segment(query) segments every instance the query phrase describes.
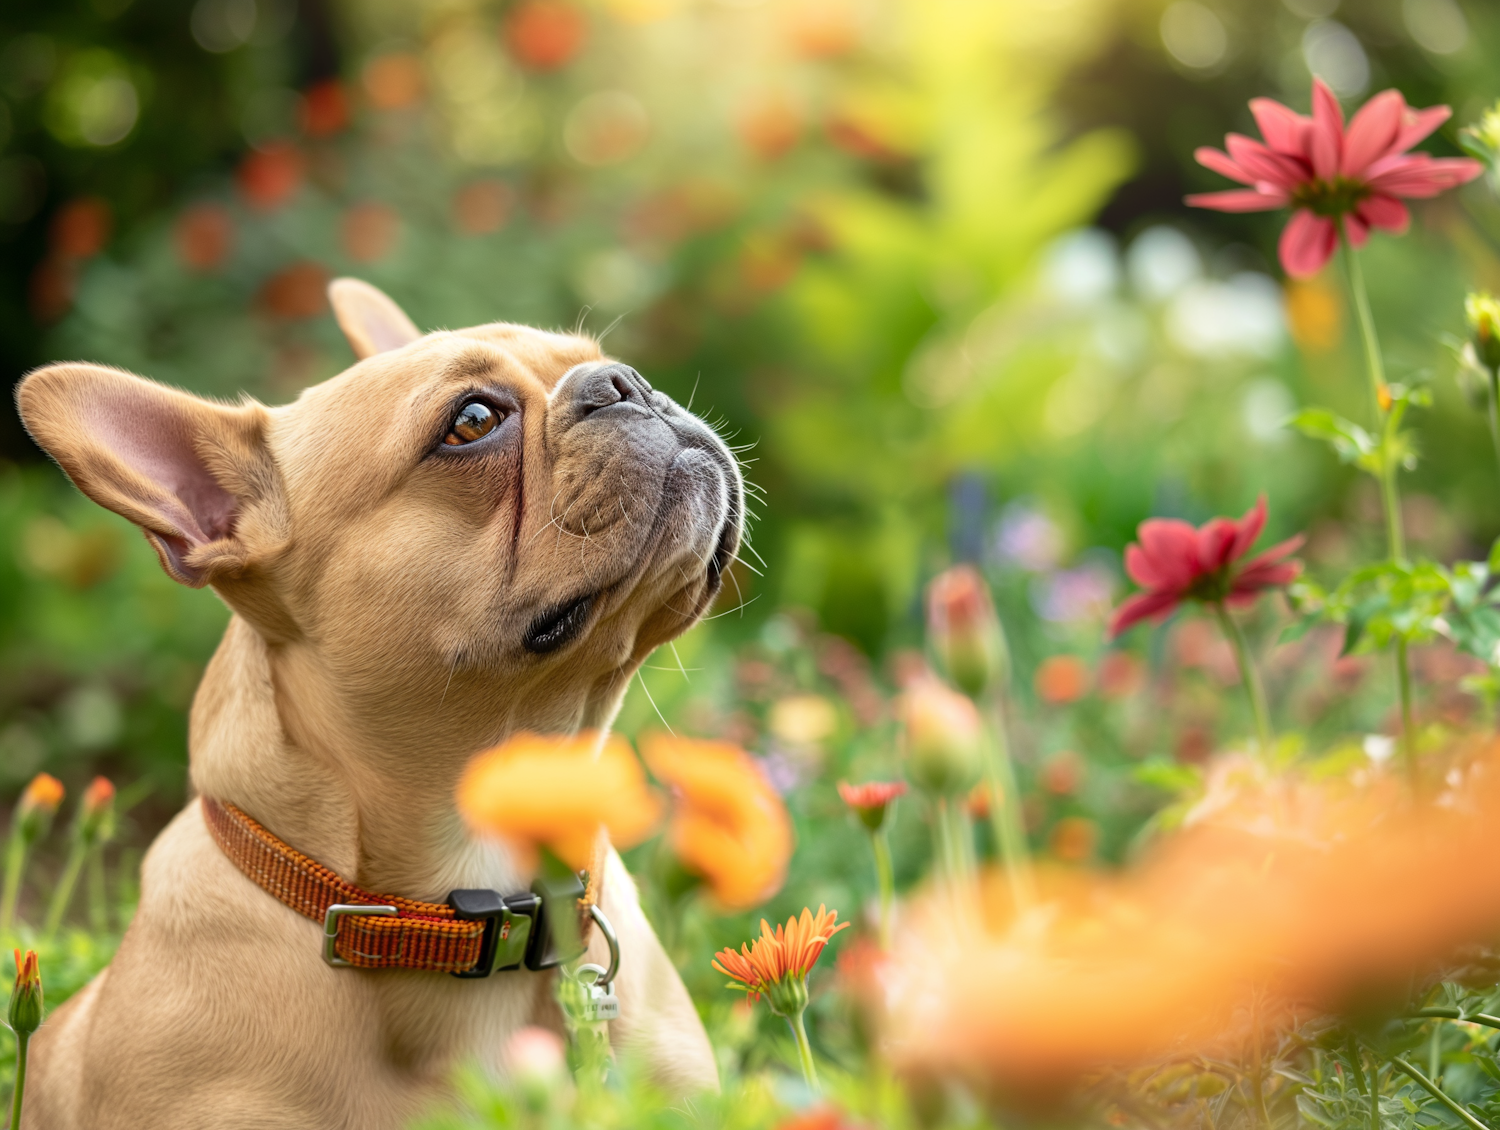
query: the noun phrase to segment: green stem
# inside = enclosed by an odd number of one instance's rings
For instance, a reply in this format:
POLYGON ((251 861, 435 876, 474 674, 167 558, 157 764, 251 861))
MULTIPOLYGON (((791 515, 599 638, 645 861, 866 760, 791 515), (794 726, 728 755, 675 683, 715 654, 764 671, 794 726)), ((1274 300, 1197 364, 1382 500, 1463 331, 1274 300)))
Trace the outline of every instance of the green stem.
POLYGON ((997 691, 991 702, 991 730, 994 741, 986 746, 986 783, 990 793, 989 817, 994 837, 1005 867, 1008 881, 1017 913, 1024 913, 1036 905, 1038 898, 1030 859, 1019 790, 1010 753, 1003 699, 997 691))
POLYGON ((3 886, 0 890, 0 939, 8 938, 11 933, 24 867, 27 846, 23 837, 13 832, 9 839, 6 852, 3 886))
POLYGON ((1409 1014, 1412 1018, 1432 1018, 1458 1020, 1469 1022, 1500 1029, 1500 1016, 1479 1013, 1473 1014, 1466 1014, 1457 1009, 1436 1007, 1416 1010, 1409 1014))
POLYGON ((1346 1044, 1357 1086, 1367 1093, 1370 1101, 1370 1130, 1380 1130, 1380 1115, 1378 1101, 1378 1068, 1371 1076, 1367 1085, 1360 1049, 1354 1035, 1350 1035, 1346 1044))
POLYGON ((14 1130, 19 1130, 21 1123, 22 1104, 26 1078, 27 1056, 30 1033, 18 1033, 16 1034, 17 1044, 17 1055, 10 1127, 14 1130))
MULTIPOLYGON (((1383 401, 1389 398, 1379 341, 1358 256, 1345 236, 1343 242, 1344 257, 1365 352, 1375 414, 1381 439, 1379 476, 1390 560, 1396 562, 1405 560, 1406 551, 1396 478, 1397 463, 1393 456, 1397 418, 1383 401)), ((1403 756, 1414 790, 1419 782, 1412 709, 1410 674, 1406 642, 1398 637, 1396 649, 1397 672, 1401 695, 1403 756)))
POLYGON ((820 1090, 815 1064, 804 1024, 804 1010, 800 1009, 787 1018, 797 1046, 800 1065, 809 1088, 816 1092, 820 1090))
POLYGON ((1344 257, 1365 352, 1377 429, 1383 437, 1380 481, 1387 528, 1389 555, 1394 561, 1405 557, 1404 537, 1395 482, 1396 465, 1389 457, 1390 438, 1386 427, 1390 414, 1381 399, 1388 395, 1380 346, 1358 257, 1346 238, 1343 242, 1344 257))
POLYGON ((1433 1024, 1429 1039, 1428 1072, 1433 1080, 1440 1084, 1441 1080, 1441 1042, 1442 1028, 1440 1024, 1433 1024))
POLYGON ((1500 370, 1491 369, 1486 366, 1488 381, 1487 413, 1490 433, 1497 462, 1497 468, 1500 468, 1500 370))
POLYGON ((1414 791, 1419 787, 1420 779, 1413 712, 1412 684, 1408 659, 1408 644, 1404 637, 1396 636, 1396 662, 1402 720, 1402 753, 1411 785, 1414 791))
POLYGON ((90 927, 96 933, 102 933, 109 928, 110 916, 106 880, 104 853, 104 844, 98 844, 88 856, 88 892, 90 927))
POLYGON ((1243 632, 1228 610, 1223 601, 1215 601, 1213 606, 1223 631, 1234 651, 1242 682, 1252 710, 1262 757, 1269 759, 1273 746, 1272 733, 1264 690, 1253 662, 1243 632))
POLYGON ((70 902, 88 853, 88 845, 81 837, 74 839, 62 874, 55 888, 48 908, 43 931, 43 939, 49 941, 54 937, 70 902))
POLYGON ((1445 1094, 1437 1084, 1400 1056, 1393 1056, 1391 1062, 1395 1066, 1409 1076, 1473 1130, 1493 1130, 1488 1125, 1478 1119, 1464 1107, 1445 1094))
POLYGON ((893 868, 887 833, 883 827, 871 832, 870 836, 875 862, 879 895, 879 941, 883 951, 890 952, 892 946, 894 890, 893 868))

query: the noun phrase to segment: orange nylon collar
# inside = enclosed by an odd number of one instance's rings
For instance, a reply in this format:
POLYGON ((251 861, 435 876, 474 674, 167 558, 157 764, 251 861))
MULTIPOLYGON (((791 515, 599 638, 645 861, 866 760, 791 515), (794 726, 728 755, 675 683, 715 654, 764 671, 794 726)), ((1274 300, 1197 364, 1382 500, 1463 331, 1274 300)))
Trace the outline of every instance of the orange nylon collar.
MULTIPOLYGON (((342 879, 338 874, 292 848, 234 805, 204 796, 200 802, 206 825, 221 850, 251 880, 293 910, 324 925, 330 943, 324 953, 336 963, 367 969, 407 969, 475 975, 485 944, 486 921, 460 919, 452 906, 370 893, 342 879), (395 907, 395 913, 371 914, 352 911, 353 906, 395 907), (329 915, 330 908, 343 906, 352 910, 329 915)), ((607 842, 601 835, 584 895, 578 902, 582 935, 586 940, 591 922, 590 909, 598 900, 607 842)))

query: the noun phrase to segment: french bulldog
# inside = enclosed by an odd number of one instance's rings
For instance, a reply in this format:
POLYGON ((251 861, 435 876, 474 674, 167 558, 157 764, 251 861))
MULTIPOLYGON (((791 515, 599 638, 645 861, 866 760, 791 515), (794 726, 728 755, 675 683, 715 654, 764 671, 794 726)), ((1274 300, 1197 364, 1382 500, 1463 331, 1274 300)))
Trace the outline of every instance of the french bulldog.
MULTIPOLYGON (((713 430, 586 337, 502 323, 424 335, 386 294, 356 279, 331 284, 330 304, 359 361, 281 407, 211 401, 97 364, 54 364, 30 373, 18 387, 19 413, 32 436, 88 497, 139 526, 173 579, 215 590, 233 615, 194 699, 188 728, 193 799, 154 842, 143 862, 140 906, 111 965, 46 1021, 34 1041, 24 1126, 39 1129, 397 1127, 444 1098, 453 1070, 467 1061, 495 1067, 507 1037, 525 1024, 559 1025, 550 972, 509 971, 471 980, 428 971, 334 968, 322 958, 322 929, 249 880, 210 836, 200 798, 234 804, 287 844, 368 891, 440 903, 455 889, 525 890, 529 877, 504 844, 470 834, 455 808, 455 785, 472 754, 519 732, 606 731, 644 657, 697 622, 714 599, 742 537, 743 484, 735 458, 713 430)), ((666 1088, 715 1088, 715 1057, 682 983, 649 925, 618 854, 610 853, 601 905, 619 936, 618 1018, 608 1026, 615 1053, 641 1061, 666 1088)))

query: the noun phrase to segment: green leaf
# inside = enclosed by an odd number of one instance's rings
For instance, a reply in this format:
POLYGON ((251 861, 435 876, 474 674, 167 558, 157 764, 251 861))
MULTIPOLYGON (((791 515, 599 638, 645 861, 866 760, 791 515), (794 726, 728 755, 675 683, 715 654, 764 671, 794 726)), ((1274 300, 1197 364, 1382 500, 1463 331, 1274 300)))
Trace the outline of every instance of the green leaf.
POLYGON ((1357 463, 1376 454, 1379 447, 1371 434, 1358 425, 1339 416, 1326 408, 1305 408, 1289 420, 1290 425, 1311 438, 1320 439, 1330 444, 1343 462, 1357 463))
POLYGON ((1489 553, 1487 561, 1488 570, 1492 574, 1500 572, 1500 538, 1497 538, 1493 544, 1489 553))

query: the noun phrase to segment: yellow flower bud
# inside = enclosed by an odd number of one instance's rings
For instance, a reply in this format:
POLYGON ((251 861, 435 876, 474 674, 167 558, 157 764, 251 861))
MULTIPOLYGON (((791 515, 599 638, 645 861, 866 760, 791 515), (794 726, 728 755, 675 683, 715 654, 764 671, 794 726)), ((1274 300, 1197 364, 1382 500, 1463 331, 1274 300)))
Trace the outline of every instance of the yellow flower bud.
POLYGON ((920 790, 939 796, 965 795, 981 777, 983 732, 980 716, 972 700, 930 679, 916 685, 902 695, 901 712, 904 727, 908 777, 920 790))

